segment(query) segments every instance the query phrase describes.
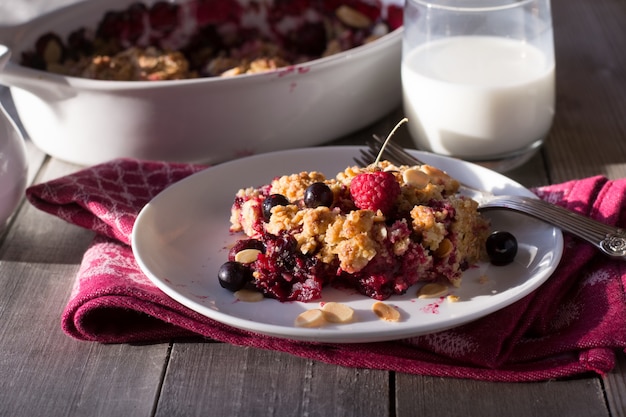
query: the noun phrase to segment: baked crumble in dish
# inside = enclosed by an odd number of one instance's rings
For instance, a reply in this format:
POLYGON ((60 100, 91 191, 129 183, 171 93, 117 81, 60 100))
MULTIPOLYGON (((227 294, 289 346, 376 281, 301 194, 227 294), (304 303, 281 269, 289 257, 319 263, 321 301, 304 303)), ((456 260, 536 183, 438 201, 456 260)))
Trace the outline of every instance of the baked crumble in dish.
POLYGON ((223 287, 236 291, 241 288, 255 289, 267 297, 285 301, 309 301, 321 299, 323 287, 330 286, 353 289, 376 300, 384 300, 393 295, 403 294, 416 283, 439 282, 454 286, 460 286, 463 272, 485 258, 485 242, 489 234, 489 222, 479 214, 476 201, 458 194, 459 182, 434 166, 395 166, 386 160, 364 168, 352 166, 330 179, 320 172, 302 172, 275 178, 270 184, 242 189, 237 192, 231 210, 230 231, 244 234, 229 251, 228 260, 221 268, 219 278, 223 287), (238 275, 229 269, 238 269, 238 275))
POLYGON ((332 55, 373 41, 402 25, 402 9, 398 6, 383 7, 377 0, 264 0, 253 2, 242 0, 194 0, 182 2, 158 1, 151 5, 135 2, 123 10, 113 10, 106 13, 95 28, 82 27, 72 31, 65 40, 55 33, 43 33, 31 50, 22 54, 21 65, 64 75, 93 79, 124 81, 147 81, 172 80, 258 73, 285 67, 332 55))

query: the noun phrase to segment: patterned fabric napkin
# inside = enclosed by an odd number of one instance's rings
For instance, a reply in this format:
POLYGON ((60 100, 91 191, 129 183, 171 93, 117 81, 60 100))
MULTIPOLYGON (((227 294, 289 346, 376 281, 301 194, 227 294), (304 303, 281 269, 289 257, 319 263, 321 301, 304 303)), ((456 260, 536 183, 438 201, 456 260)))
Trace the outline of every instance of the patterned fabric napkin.
MULTIPOLYGON (((625 263, 607 259, 590 245, 566 234, 563 258, 555 273, 541 288, 512 305, 479 320, 447 331, 397 341, 355 344, 324 344, 300 342, 274 338, 232 328, 198 314, 177 303, 156 288, 140 270, 135 261, 129 243, 132 227, 139 211, 149 200, 169 185, 204 168, 204 166, 119 159, 29 188, 26 197, 36 207, 79 226, 95 231, 97 235, 84 257, 62 319, 62 327, 67 334, 77 339, 107 343, 161 341, 177 337, 202 336, 236 345, 271 349, 343 366, 390 370, 407 373, 498 381, 528 381, 570 376, 588 372, 606 373, 614 367, 616 350, 626 348, 625 263)), ((534 189, 540 197, 606 223, 626 226, 626 180, 612 181, 600 176, 534 189)))

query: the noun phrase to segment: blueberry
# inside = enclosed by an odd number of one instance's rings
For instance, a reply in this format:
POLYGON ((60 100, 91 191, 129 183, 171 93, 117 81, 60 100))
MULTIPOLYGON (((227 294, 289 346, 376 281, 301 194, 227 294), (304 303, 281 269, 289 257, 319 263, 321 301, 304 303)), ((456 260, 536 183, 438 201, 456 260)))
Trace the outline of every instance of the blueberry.
POLYGON ((304 199, 304 203, 306 207, 311 208, 315 208, 321 206, 330 207, 334 200, 334 195, 331 189, 325 183, 321 182, 317 182, 312 184, 305 190, 304 199))
POLYGON ((252 281, 252 270, 247 266, 241 263, 232 261, 228 261, 221 266, 218 272, 218 278, 220 285, 224 288, 233 292, 237 291, 245 287, 248 283, 252 281))
POLYGON ((486 239, 486 250, 492 264, 499 266, 506 265, 513 262, 518 250, 518 244, 514 235, 509 232, 503 231, 495 231, 486 239))
POLYGON ((262 206, 263 216, 265 222, 269 222, 271 215, 271 209, 276 206, 285 206, 290 204, 289 200, 284 196, 280 194, 273 194, 264 199, 262 206))

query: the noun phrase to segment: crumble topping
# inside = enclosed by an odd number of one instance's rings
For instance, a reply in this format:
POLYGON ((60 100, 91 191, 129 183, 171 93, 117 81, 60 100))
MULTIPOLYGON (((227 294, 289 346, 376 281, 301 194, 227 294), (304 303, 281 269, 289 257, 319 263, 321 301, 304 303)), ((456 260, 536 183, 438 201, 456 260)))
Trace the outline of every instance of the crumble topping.
POLYGON ((459 183, 444 172, 432 166, 396 166, 387 161, 382 161, 375 167, 363 168, 352 166, 337 174, 335 178, 329 178, 318 172, 303 172, 279 177, 264 186, 239 190, 231 210, 231 232, 242 232, 249 238, 263 242, 266 249, 251 266, 257 288, 267 296, 277 298, 282 301, 291 300, 309 301, 320 297, 321 288, 328 284, 352 287, 373 298, 383 300, 394 294, 402 294, 417 281, 460 285, 463 271, 484 257, 485 241, 489 232, 488 222, 477 212, 478 204, 468 197, 457 195, 459 183), (359 175, 381 169, 392 174, 401 190, 390 213, 357 208, 350 194, 350 182, 359 175), (303 202, 307 187, 319 182, 326 184, 333 194, 333 203, 327 206, 307 207, 303 202), (263 218, 263 200, 271 194, 281 194, 288 198, 289 204, 272 206, 270 219, 263 218))
POLYGON ((288 198, 291 201, 302 199, 305 191, 308 186, 316 182, 325 182, 326 179, 324 175, 318 172, 300 172, 302 173, 284 176, 274 180, 271 184, 270 192, 273 194, 281 194, 288 198))
POLYGON ((186 79, 202 77, 227 77, 271 71, 339 53, 376 40, 401 25, 401 6, 388 6, 359 0, 346 4, 307 1, 287 2, 230 0, 218 2, 202 0, 189 0, 178 3, 160 0, 152 4, 136 2, 121 10, 106 11, 95 28, 81 27, 70 32, 65 40, 53 32, 42 34, 31 49, 22 54, 21 63, 26 66, 59 74, 93 79, 123 81, 149 81, 186 79))

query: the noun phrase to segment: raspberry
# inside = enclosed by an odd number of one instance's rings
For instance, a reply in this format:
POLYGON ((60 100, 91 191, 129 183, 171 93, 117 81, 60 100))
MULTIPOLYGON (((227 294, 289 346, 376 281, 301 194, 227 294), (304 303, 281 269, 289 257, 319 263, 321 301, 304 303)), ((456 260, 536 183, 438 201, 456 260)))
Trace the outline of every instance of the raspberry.
POLYGON ((350 185, 350 193, 355 204, 359 209, 380 210, 385 214, 389 213, 401 191, 400 186, 392 173, 380 171, 365 172, 358 175, 353 179, 350 185))

